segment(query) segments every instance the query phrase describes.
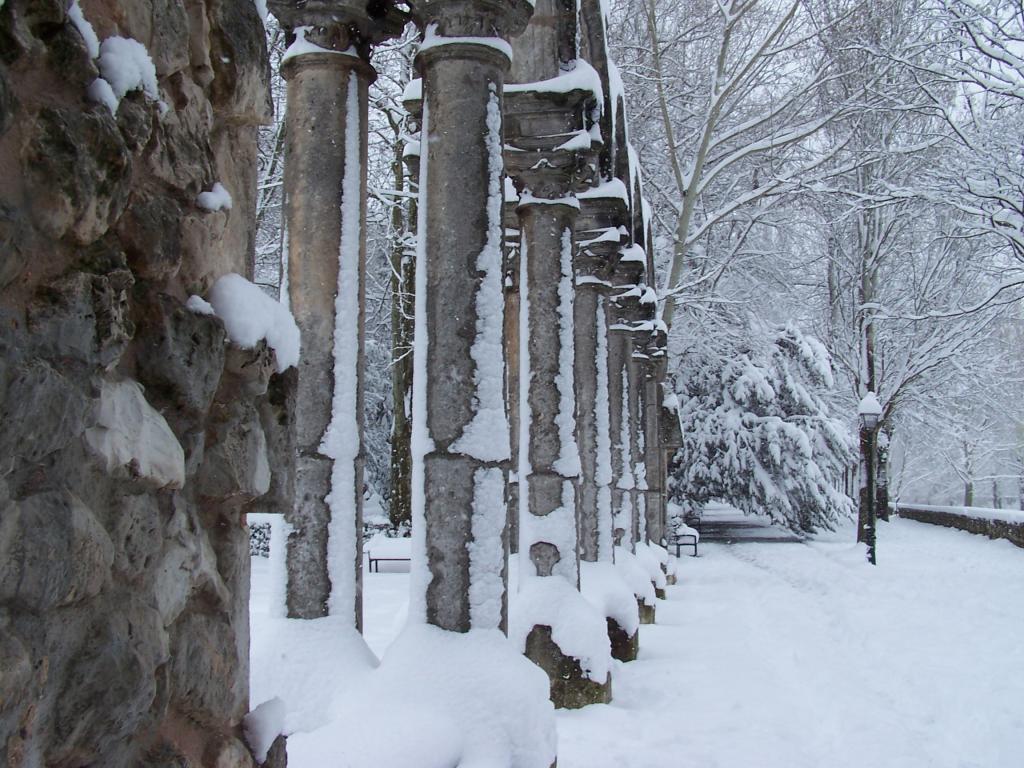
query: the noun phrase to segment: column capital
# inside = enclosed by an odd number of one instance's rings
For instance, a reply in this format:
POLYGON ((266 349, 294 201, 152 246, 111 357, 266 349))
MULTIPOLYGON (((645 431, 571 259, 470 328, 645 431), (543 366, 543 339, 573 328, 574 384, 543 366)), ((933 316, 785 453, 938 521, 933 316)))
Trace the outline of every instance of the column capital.
POLYGON ((412 18, 424 32, 430 31, 439 38, 496 38, 506 42, 523 31, 533 13, 534 3, 529 0, 419 0, 413 7, 412 18))
POLYGON ((401 10, 393 0, 380 0, 369 4, 362 0, 268 0, 268 8, 287 31, 290 46, 298 39, 308 42, 310 49, 305 54, 316 53, 315 47, 338 53, 352 51, 368 63, 371 46, 401 34, 409 18, 408 12, 401 10))

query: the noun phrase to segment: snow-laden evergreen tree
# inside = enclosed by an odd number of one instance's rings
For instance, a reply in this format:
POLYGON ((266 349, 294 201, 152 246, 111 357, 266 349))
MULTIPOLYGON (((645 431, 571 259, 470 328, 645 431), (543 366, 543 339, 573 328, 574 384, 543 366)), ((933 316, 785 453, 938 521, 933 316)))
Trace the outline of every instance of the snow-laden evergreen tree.
POLYGON ((712 499, 722 499, 749 513, 768 514, 774 521, 800 533, 831 527, 840 517, 852 514, 854 502, 840 489, 842 473, 853 463, 854 444, 843 420, 831 416, 826 397, 834 384, 829 355, 822 344, 790 324, 760 340, 735 349, 731 357, 720 355, 693 361, 692 371, 680 390, 683 443, 674 462, 672 496, 686 510, 697 508, 712 499))

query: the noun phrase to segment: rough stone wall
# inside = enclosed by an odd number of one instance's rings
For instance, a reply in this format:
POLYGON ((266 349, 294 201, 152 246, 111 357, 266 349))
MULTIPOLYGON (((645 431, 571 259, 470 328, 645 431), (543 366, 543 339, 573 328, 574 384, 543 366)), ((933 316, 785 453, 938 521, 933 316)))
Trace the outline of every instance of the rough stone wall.
POLYGON ((86 98, 98 68, 67 12, 68 0, 6 0, 0 3, 0 764, 7 766, 251 766, 238 726, 248 707, 248 540, 245 510, 269 485, 265 427, 273 422, 273 405, 266 393, 273 369, 269 349, 241 350, 227 344, 220 320, 188 311, 184 302, 226 271, 248 274, 253 240, 256 126, 269 118, 268 67, 262 24, 251 0, 81 0, 80 6, 101 41, 116 34, 145 44, 156 67, 160 101, 131 91, 115 114, 86 98), (232 210, 203 211, 196 196, 219 180, 233 195, 232 210))
POLYGON ((992 539, 1005 539, 1019 547, 1024 548, 1024 524, 1010 521, 975 518, 950 512, 899 504, 891 505, 894 512, 900 517, 936 525, 953 528, 977 534, 985 535, 992 539))

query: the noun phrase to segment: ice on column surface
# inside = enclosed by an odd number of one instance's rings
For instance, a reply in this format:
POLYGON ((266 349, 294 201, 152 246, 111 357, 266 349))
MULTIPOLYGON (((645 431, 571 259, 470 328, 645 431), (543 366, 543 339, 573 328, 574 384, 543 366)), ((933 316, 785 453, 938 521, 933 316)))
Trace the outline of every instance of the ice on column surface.
POLYGON ((597 376, 595 401, 596 455, 595 481, 598 486, 597 503, 598 537, 598 558, 611 561, 613 540, 611 497, 610 485, 613 479, 610 417, 607 325, 605 321, 605 297, 599 296, 597 300, 596 321, 596 356, 597 376))
POLYGON ((474 363, 474 412, 472 420, 451 447, 452 451, 490 462, 504 461, 510 457, 509 431, 504 398, 504 351, 503 347, 504 315, 502 232, 502 174, 503 168, 500 105, 496 87, 492 82, 487 107, 488 192, 486 242, 477 259, 476 268, 482 275, 476 298, 476 335, 470 352, 474 363))
POLYGON ((359 366, 361 291, 360 279, 362 194, 362 143, 358 76, 351 71, 348 78, 346 104, 345 154, 341 207, 338 213, 341 223, 337 285, 334 310, 332 418, 322 438, 319 451, 333 460, 330 491, 325 500, 332 511, 328 531, 327 561, 331 588, 329 613, 351 613, 356 602, 357 500, 363 489, 356 487, 356 461, 361 450, 357 396, 359 366))
POLYGON ((570 228, 565 228, 562 233, 560 257, 561 274, 558 289, 559 358, 558 373, 555 380, 559 395, 559 405, 556 420, 560 444, 560 455, 552 467, 556 472, 567 478, 579 476, 581 470, 580 459, 575 436, 575 407, 573 305, 572 235, 570 228))
POLYGON ((507 519, 507 511, 504 501, 505 480, 501 469, 494 467, 476 469, 474 476, 473 514, 471 519, 472 541, 467 544, 470 562, 469 597, 471 626, 475 628, 499 628, 501 623, 503 598, 506 590, 503 575, 505 560, 503 536, 507 519))

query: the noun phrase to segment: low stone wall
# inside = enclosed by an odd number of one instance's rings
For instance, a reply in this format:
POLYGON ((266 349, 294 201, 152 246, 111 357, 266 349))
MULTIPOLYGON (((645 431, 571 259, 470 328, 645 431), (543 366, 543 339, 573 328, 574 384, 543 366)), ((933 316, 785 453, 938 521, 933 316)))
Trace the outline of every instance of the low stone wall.
POLYGON ((248 768, 254 764, 239 725, 248 708, 249 547, 245 513, 270 484, 266 426, 276 378, 267 346, 245 351, 228 344, 222 321, 186 308, 190 294, 203 294, 226 272, 248 273, 253 241, 257 125, 270 117, 264 28, 252 0, 24 0, 6 0, 0 4, 0 764, 7 766, 198 766, 248 768), (220 181, 234 203, 226 207, 199 205, 199 195, 220 181))
POLYGON ((1024 548, 1024 522, 975 517, 965 512, 958 512, 926 505, 914 505, 892 504, 892 509, 900 517, 988 536, 993 539, 1005 539, 1019 547, 1024 548))

